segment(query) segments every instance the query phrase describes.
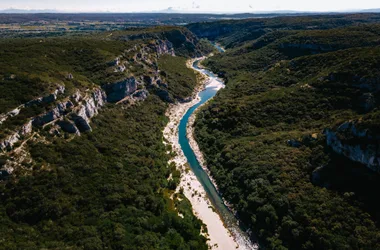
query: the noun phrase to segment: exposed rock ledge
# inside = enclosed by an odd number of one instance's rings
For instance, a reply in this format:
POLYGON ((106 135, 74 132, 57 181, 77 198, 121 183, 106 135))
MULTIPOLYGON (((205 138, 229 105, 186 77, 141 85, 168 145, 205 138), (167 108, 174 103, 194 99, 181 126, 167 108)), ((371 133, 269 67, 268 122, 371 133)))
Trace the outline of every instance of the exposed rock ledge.
POLYGON ((48 104, 52 103, 57 100, 57 96, 65 93, 65 86, 61 85, 58 85, 57 89, 49 95, 32 100, 24 104, 5 114, 0 114, 0 125, 10 117, 13 117, 18 115, 23 108, 33 106, 33 105, 48 104))
POLYGON ((32 122, 31 120, 22 126, 20 130, 9 136, 4 140, 0 142, 0 152, 3 151, 10 149, 12 149, 14 145, 18 142, 24 137, 31 133, 32 131, 32 122))
POLYGON ((98 88, 97 88, 83 98, 79 91, 70 97, 70 100, 63 101, 57 104, 55 108, 39 116, 35 117, 30 120, 18 130, 4 140, 0 142, 0 151, 11 150, 14 146, 17 143, 32 133, 33 127, 41 127, 56 122, 64 132, 79 134, 79 132, 83 132, 91 130, 90 121, 91 118, 98 114, 100 108, 106 104, 106 96, 104 91, 98 88), (62 120, 66 117, 70 119, 62 120))
POLYGON ((327 128, 324 132, 326 136, 327 143, 335 152, 348 158, 351 160, 365 165, 369 168, 378 173, 380 173, 380 135, 372 135, 369 130, 365 129, 358 129, 356 122, 349 121, 351 122, 346 122, 339 126, 335 131, 328 129, 327 128))
MULTIPOLYGON (((167 86, 159 76, 159 71, 157 67, 157 62, 153 62, 151 56, 156 59, 161 55, 168 54, 175 57, 174 45, 168 40, 164 40, 158 39, 142 47, 134 47, 117 57, 114 61, 110 62, 110 66, 114 67, 114 72, 125 72, 126 77, 116 82, 110 83, 102 86, 103 89, 97 87, 91 90, 84 92, 78 91, 71 96, 58 101, 58 95, 63 95, 66 87, 58 85, 55 91, 46 96, 41 97, 30 101, 5 114, 0 114, 0 124, 10 117, 17 116, 23 108, 36 105, 43 106, 50 104, 57 103, 53 108, 46 112, 35 117, 29 119, 28 122, 8 136, 4 140, 0 141, 0 154, 10 154, 6 151, 18 152, 27 150, 19 150, 25 142, 39 136, 36 130, 33 134, 33 129, 51 126, 50 133, 56 135, 63 131, 71 134, 80 135, 81 132, 91 131, 90 120, 99 113, 99 109, 104 106, 107 102, 116 103, 125 103, 132 104, 136 102, 145 100, 149 94, 146 87, 154 87, 160 91, 162 86, 162 96, 170 101, 168 94, 165 90, 167 86), (150 75, 140 77, 134 76, 127 71, 127 67, 132 59, 126 54, 134 50, 137 54, 132 58, 134 62, 141 65, 150 75), (137 79, 142 80, 140 83, 137 79)), ((66 78, 73 79, 73 75, 70 72, 66 78)))

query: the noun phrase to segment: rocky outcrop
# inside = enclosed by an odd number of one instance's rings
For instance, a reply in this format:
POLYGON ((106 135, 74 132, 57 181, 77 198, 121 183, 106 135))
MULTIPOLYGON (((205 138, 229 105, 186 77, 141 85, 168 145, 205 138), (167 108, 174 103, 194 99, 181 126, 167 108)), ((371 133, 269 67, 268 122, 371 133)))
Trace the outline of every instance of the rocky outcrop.
POLYGON ((71 118, 74 122, 78 129, 71 128, 71 125, 65 122, 59 121, 58 124, 64 131, 71 133, 76 133, 79 131, 84 132, 92 129, 89 124, 91 118, 98 114, 100 108, 104 106, 106 102, 106 95, 104 91, 100 89, 95 89, 88 96, 82 97, 81 93, 78 91, 71 96, 71 100, 59 103, 55 108, 46 113, 34 118, 33 121, 33 126, 37 126, 40 127, 57 120, 69 114, 71 118), (76 104, 72 103, 75 102, 76 104))
POLYGON ((174 50, 173 45, 170 41, 164 40, 157 40, 155 45, 154 48, 158 56, 166 54, 168 54, 172 56, 175 56, 175 54, 174 50))
POLYGON ((177 28, 179 29, 175 29, 168 31, 164 32, 150 33, 143 33, 123 36, 119 39, 128 40, 139 40, 141 39, 146 40, 150 39, 155 41, 155 44, 150 44, 149 47, 155 51, 159 55, 165 54, 169 54, 174 55, 174 50, 181 47, 188 46, 192 44, 195 48, 195 45, 198 41, 197 37, 196 37, 190 32, 186 29, 177 28))
POLYGON ((9 136, 4 140, 1 142, 0 143, 0 150, 3 151, 9 150, 13 148, 13 145, 19 141, 20 139, 20 134, 17 132, 9 136))
POLYGON ((22 109, 26 107, 30 107, 36 105, 44 105, 52 103, 57 100, 57 96, 65 93, 65 87, 61 85, 62 86, 58 86, 56 90, 52 93, 46 96, 35 99, 28 102, 5 114, 0 114, 0 125, 8 119, 8 118, 16 116, 20 113, 22 109))
POLYGON ((325 129, 324 134, 326 135, 326 139, 327 145, 331 147, 335 152, 348 158, 353 161, 363 164, 374 171, 380 173, 380 135, 375 135, 371 133, 368 129, 358 129, 356 122, 346 122, 341 125, 335 130, 325 129))
POLYGON ((22 126, 19 132, 20 135, 25 136, 29 134, 31 134, 32 130, 32 120, 30 120, 30 121, 26 123, 26 124, 22 126))
POLYGON ((58 119, 64 115, 68 113, 68 109, 69 109, 75 106, 74 105, 71 101, 67 101, 65 102, 59 103, 55 108, 46 113, 36 117, 33 120, 33 126, 35 126, 39 127, 54 121, 58 119))
POLYGON ((92 118, 99 113, 99 109, 105 105, 107 99, 106 95, 103 90, 97 89, 90 95, 92 96, 88 98, 84 98, 84 99, 78 109, 71 115, 71 119, 74 121, 75 125, 81 133, 82 132, 91 131, 92 129, 90 125, 90 119, 92 118))
POLYGON ((78 91, 69 98, 72 100, 67 100, 59 103, 51 110, 43 114, 33 118, 19 129, 19 130, 10 135, 4 140, 0 142, 0 151, 4 151, 13 149, 15 144, 20 141, 26 136, 32 134, 33 127, 42 127, 48 124, 53 123, 66 132, 79 135, 82 132, 91 131, 90 120, 92 118, 99 113, 99 109, 105 105, 107 98, 105 92, 97 87, 84 97, 83 97, 81 93, 78 91))
POLYGON ((36 105, 41 105, 48 104, 52 103, 57 100, 57 96, 65 93, 65 87, 63 86, 58 86, 58 87, 54 92, 47 96, 38 98, 28 102, 25 105, 25 107, 28 107, 36 105))
POLYGON ((19 114, 21 110, 24 106, 22 105, 13 110, 5 114, 0 114, 0 125, 8 119, 8 118, 16 116, 19 114))
POLYGON ((115 73, 120 72, 121 73, 125 71, 126 71, 126 66, 124 65, 120 65, 116 67, 114 71, 115 73))
POLYGON ((28 135, 32 132, 32 121, 29 121, 21 127, 21 129, 15 132, 2 141, 0 143, 0 151, 2 151, 3 152, 7 150, 11 150, 14 146, 17 143, 24 137, 28 135))
POLYGON ((63 131, 69 133, 73 134, 77 134, 79 135, 80 133, 78 129, 74 123, 68 120, 61 120, 63 121, 58 121, 57 124, 63 131))
POLYGON ((138 101, 142 101, 146 99, 148 97, 149 93, 147 90, 143 89, 142 90, 136 91, 132 96, 133 99, 138 101))
POLYGON ((137 83, 134 77, 131 77, 115 83, 104 85, 103 88, 106 92, 107 96, 107 101, 113 103, 119 102, 120 101, 126 97, 134 93, 137 89, 137 83))

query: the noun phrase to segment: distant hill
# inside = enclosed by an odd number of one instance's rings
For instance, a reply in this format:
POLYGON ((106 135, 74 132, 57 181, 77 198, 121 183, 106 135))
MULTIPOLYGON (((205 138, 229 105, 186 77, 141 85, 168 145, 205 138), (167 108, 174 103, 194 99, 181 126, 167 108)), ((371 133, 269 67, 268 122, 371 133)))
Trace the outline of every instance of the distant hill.
MULTIPOLYGON (((151 13, 160 14, 158 13, 167 14, 185 14, 206 15, 204 14, 213 15, 273 15, 281 15, 312 14, 335 13, 355 13, 353 12, 362 13, 376 13, 380 12, 380 8, 369 9, 357 10, 348 10, 336 11, 332 10, 327 12, 313 11, 282 10, 257 11, 247 12, 246 13, 240 12, 241 13, 235 12, 205 12, 197 11, 195 12, 190 10, 180 9, 176 9, 170 6, 169 8, 161 10, 149 12, 133 13, 134 14, 144 14, 151 13)), ((74 12, 52 9, 20 9, 10 8, 8 9, 0 10, 0 14, 6 13, 13 14, 26 14, 49 13, 77 13, 79 12, 74 12)), ((96 13, 121 14, 123 13, 101 12, 85 12, 88 13, 96 13)))
POLYGON ((360 12, 372 13, 376 13, 380 12, 380 8, 376 8, 378 9, 369 9, 361 10, 360 12))
POLYGON ((54 10, 54 9, 34 10, 18 9, 10 8, 8 9, 0 10, 0 13, 20 14, 24 13, 28 14, 35 13, 62 13, 62 11, 54 10))

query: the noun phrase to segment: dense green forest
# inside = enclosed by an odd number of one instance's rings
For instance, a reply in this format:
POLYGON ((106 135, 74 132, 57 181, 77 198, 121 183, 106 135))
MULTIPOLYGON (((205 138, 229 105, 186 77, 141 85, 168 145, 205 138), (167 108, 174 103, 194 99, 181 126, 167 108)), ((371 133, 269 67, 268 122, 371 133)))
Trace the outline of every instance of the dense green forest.
MULTIPOLYGON (((0 249, 202 249, 207 249, 206 238, 199 234, 205 230, 201 221, 194 216, 190 203, 181 193, 173 194, 180 179, 175 166, 168 166, 170 148, 164 145, 162 131, 168 121, 165 112, 168 105, 157 93, 157 87, 140 85, 150 92, 146 100, 132 105, 119 105, 108 103, 91 122, 92 131, 74 137, 64 133, 53 136, 45 128, 33 128, 40 135, 25 145, 33 162, 25 162, 9 176, 0 176, 0 249)), ((0 39, 0 83, 1 113, 33 99, 51 93, 58 84, 65 85, 66 90, 60 100, 78 90, 84 93, 93 87, 113 82, 130 74, 137 78, 149 74, 154 67, 162 67, 168 95, 179 99, 187 97, 197 83, 195 73, 187 68, 185 62, 191 56, 206 53, 210 46, 200 43, 184 28, 165 27, 151 29, 102 33, 85 36, 64 36, 57 38, 0 39), (139 64, 131 64, 130 71, 116 72, 109 67, 122 52, 134 63, 133 56, 142 45, 156 45, 155 39, 166 39, 171 42, 178 57, 164 56, 150 68, 146 66, 136 69, 139 64)), ((26 108, 17 116, 9 118, 0 128, 10 130, 23 124, 26 119, 51 109, 54 104, 26 108)), ((1 155, 0 166, 16 155, 11 151, 1 155)))
POLYGON ((370 135, 371 140, 357 139, 350 134, 341 134, 339 138, 351 145, 378 144, 379 113, 378 108, 380 97, 378 93, 380 59, 379 24, 368 24, 378 20, 378 15, 352 15, 342 16, 259 19, 196 24, 187 26, 198 36, 214 39, 228 48, 227 52, 208 59, 204 64, 226 80, 227 86, 217 95, 213 101, 198 113, 195 125, 196 138, 205 155, 208 166, 224 198, 232 204, 241 220, 248 225, 267 249, 380 249, 380 242, 378 193, 380 180, 378 173, 333 151, 326 143, 326 129, 334 129, 348 121, 354 121, 370 135))
MULTIPOLYGON (((259 239, 264 249, 380 249, 380 207, 378 203, 380 183, 379 168, 374 164, 371 169, 342 153, 335 152, 327 140, 332 133, 343 144, 361 152, 370 144, 376 148, 374 158, 378 157, 380 110, 379 80, 380 76, 380 14, 351 14, 347 15, 320 15, 232 20, 196 23, 181 27, 124 28, 118 22, 116 30, 76 32, 7 33, 0 41, 0 118, 7 117, 0 123, 0 140, 8 138, 30 119, 51 110, 63 101, 73 100, 73 110, 78 103, 73 96, 78 90, 84 97, 94 97, 94 89, 109 91, 108 86, 118 87, 124 92, 120 103, 105 103, 96 116, 91 116, 91 130, 73 135, 58 129, 54 124, 33 127, 33 133, 27 133, 13 147, 0 152, 0 249, 207 249, 206 238, 201 232, 206 230, 201 221, 194 216, 190 202, 180 193, 175 193, 180 174, 173 164, 168 166, 171 147, 164 145, 162 131, 168 119, 165 115, 169 103, 187 100, 197 83, 197 75, 185 65, 188 58, 216 53, 202 64, 225 79, 226 85, 211 102, 199 111, 195 124, 195 135, 220 192, 236 211, 239 218, 259 239), (56 95, 54 101, 24 106, 17 115, 7 113, 36 98, 50 96, 57 86, 65 86, 65 92, 56 95), (220 43, 228 50, 220 55, 213 50, 207 39, 220 43), (2 167, 18 157, 25 160, 17 162, 10 174, 2 167)), ((182 23, 182 19, 172 19, 165 15, 161 21, 167 24, 182 23)), ((213 16, 190 16, 186 19, 204 21, 213 16)), ((24 17, 26 22, 35 16, 9 16, 14 22, 24 17)), ((94 101, 93 108, 97 103, 93 99, 80 100, 82 105, 94 101)), ((152 15, 148 15, 141 20, 144 24, 152 15)), ((111 23, 120 16, 109 16, 111 23)), ((69 117, 62 117, 62 121, 69 122, 69 117)), ((69 15, 65 18, 79 18, 69 15)))
POLYGON ((58 139, 48 145, 37 143, 30 145, 32 157, 38 164, 32 175, 22 177, 16 181, 10 181, 5 185, 1 185, 1 219, 0 227, 2 242, 0 249, 39 249, 44 248, 99 249, 207 249, 204 238, 199 235, 202 223, 192 215, 190 203, 185 199, 175 205, 169 196, 168 178, 172 170, 167 167, 168 155, 162 141, 162 130, 166 123, 165 111, 167 106, 157 97, 152 96, 141 105, 125 110, 120 107, 108 107, 93 122, 94 131, 76 138, 68 143, 58 139), (184 218, 178 217, 178 212, 184 213, 184 218), (175 210, 180 207, 180 211, 175 210))

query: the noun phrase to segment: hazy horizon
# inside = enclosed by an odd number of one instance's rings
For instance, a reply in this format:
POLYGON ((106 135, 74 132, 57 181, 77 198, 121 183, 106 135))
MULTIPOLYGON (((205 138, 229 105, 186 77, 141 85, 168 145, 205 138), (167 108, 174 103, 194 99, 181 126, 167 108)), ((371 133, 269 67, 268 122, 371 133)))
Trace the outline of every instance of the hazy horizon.
POLYGON ((363 0, 359 2, 348 2, 340 0, 338 1, 322 0, 311 3, 299 0, 290 0, 285 2, 277 0, 269 0, 258 3, 251 0, 240 0, 224 2, 213 0, 193 1, 195 0, 162 0, 158 1, 150 0, 130 0, 127 2, 122 2, 115 0, 102 1, 102 0, 85 1, 77 0, 67 0, 58 4, 47 0, 2 0, 0 4, 0 10, 14 9, 29 10, 53 10, 63 12, 113 12, 117 13, 140 12, 161 12, 170 11, 194 13, 230 13, 284 11, 315 12, 321 12, 350 11, 380 8, 380 4, 372 0, 363 0))

